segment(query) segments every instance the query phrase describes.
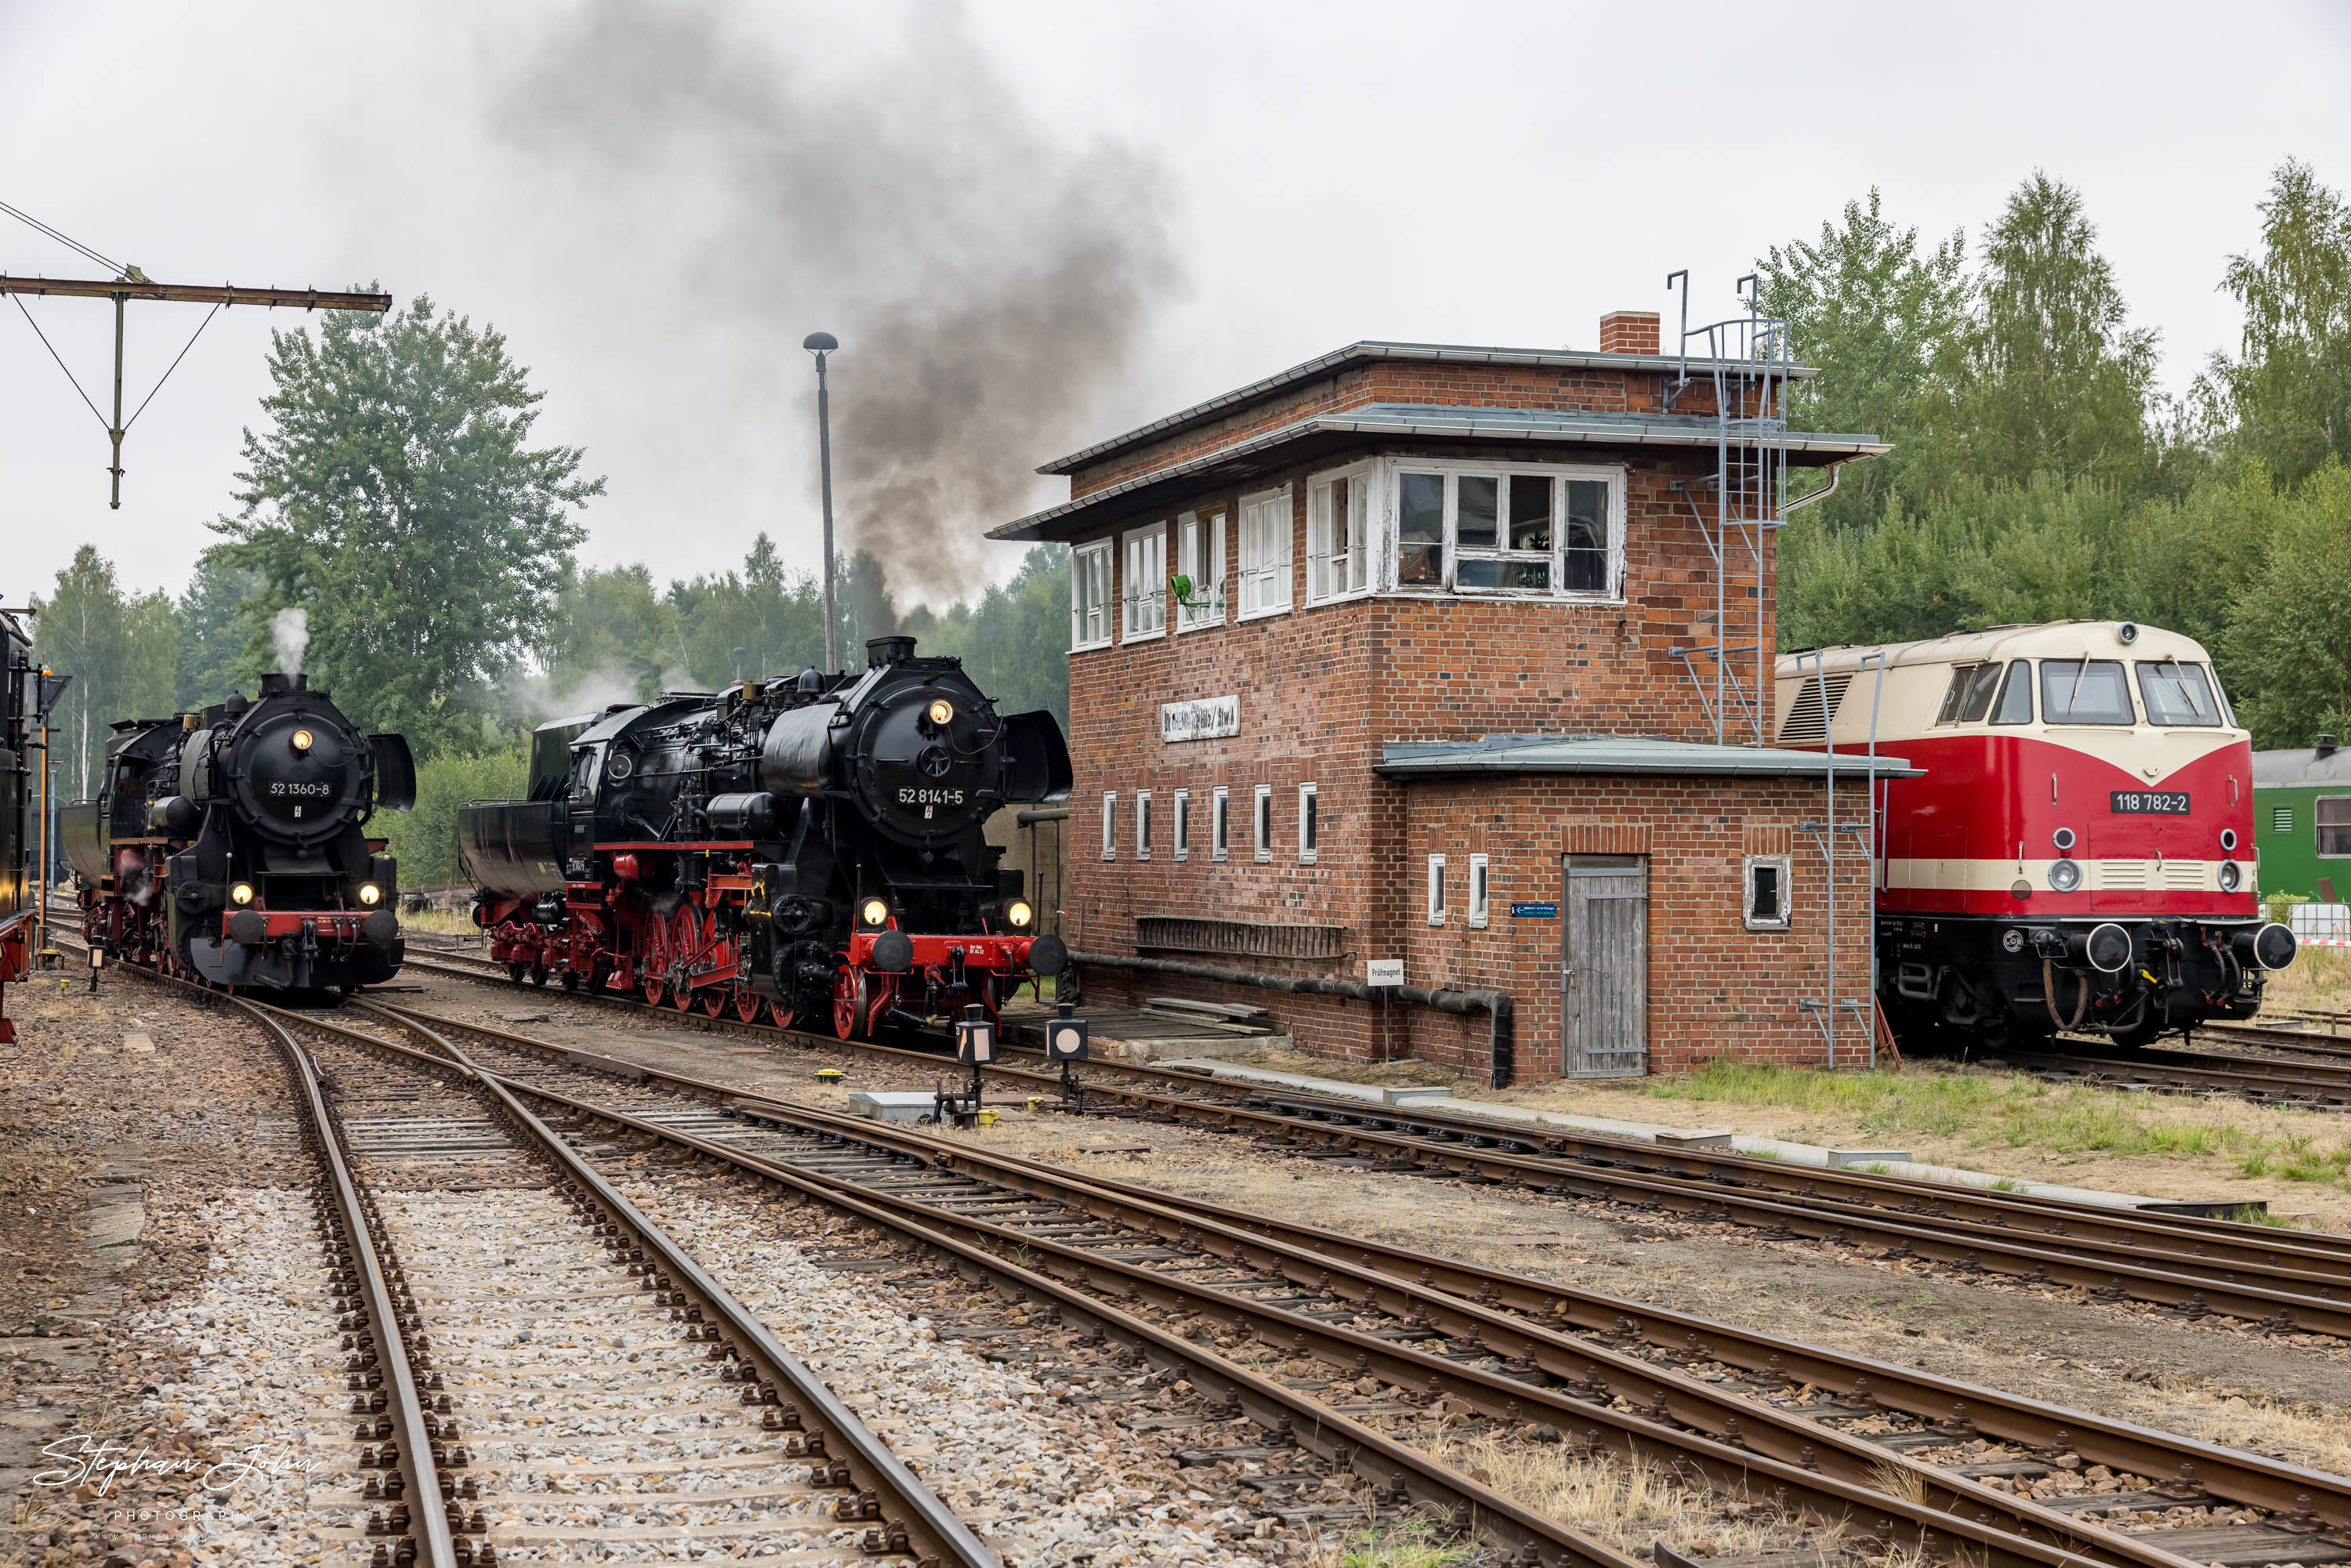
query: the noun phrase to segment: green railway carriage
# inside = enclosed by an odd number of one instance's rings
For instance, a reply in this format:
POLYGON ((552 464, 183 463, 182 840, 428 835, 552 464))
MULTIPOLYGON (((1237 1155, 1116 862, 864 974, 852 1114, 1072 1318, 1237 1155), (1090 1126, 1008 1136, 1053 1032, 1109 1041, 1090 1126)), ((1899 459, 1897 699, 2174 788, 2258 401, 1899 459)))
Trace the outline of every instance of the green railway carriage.
POLYGON ((2264 894, 2285 894, 2332 904, 2351 897, 2351 751, 2339 750, 2331 736, 2321 736, 2315 747, 2255 751, 2252 767, 2259 890, 2264 894))

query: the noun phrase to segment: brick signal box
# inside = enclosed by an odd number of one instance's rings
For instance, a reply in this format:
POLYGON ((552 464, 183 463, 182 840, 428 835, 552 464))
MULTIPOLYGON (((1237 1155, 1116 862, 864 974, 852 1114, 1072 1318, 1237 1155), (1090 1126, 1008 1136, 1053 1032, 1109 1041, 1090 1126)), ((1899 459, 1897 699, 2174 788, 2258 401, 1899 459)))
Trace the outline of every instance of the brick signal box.
MULTIPOLYGON (((1066 541, 1072 549, 1071 742, 1079 780, 1068 823, 1063 924, 1091 1002, 1168 994, 1271 1007, 1303 1051, 1359 1059, 1425 1057, 1497 1082, 1679 1070, 1715 1057, 1856 1062, 1869 1051, 1870 866, 1857 834, 1868 794, 1857 760, 1779 747, 1820 738, 1782 732, 1774 747, 1723 744, 1725 718, 1746 722, 1772 643, 1771 542, 1778 499, 1751 522, 1752 565, 1741 579, 1719 520, 1768 408, 1692 361, 1660 355, 1655 314, 1605 317, 1598 353, 1361 342, 1045 465, 1071 481, 1069 501, 991 531, 995 538, 1066 541)), ((1778 429, 1788 461, 1830 465, 1886 450, 1872 438, 1778 429)))

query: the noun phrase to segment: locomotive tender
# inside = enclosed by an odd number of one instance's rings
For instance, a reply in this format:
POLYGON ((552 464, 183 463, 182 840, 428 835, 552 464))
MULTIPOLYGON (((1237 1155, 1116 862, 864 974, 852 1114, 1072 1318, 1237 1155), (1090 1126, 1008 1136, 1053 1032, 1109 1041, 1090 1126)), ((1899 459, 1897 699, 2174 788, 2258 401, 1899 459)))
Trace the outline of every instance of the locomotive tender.
POLYGON ((58 837, 79 882, 85 936, 94 948, 211 985, 293 990, 352 989, 392 977, 405 956, 397 917, 397 865, 363 830, 376 810, 408 810, 414 801, 414 767, 404 737, 364 735, 305 675, 264 674, 256 700, 234 692, 221 704, 166 720, 116 720, 107 748, 100 797, 61 808, 58 837))
POLYGON ((2295 940, 2283 925, 2263 923, 2256 887, 2251 739, 2234 722, 2204 649, 2185 636, 2126 622, 2068 622, 1995 629, 1912 643, 1803 652, 1778 659, 1775 718, 1781 746, 1859 750, 1874 741, 1925 770, 1922 777, 1878 781, 1876 896, 1879 1002, 1896 1038, 1908 1042, 1948 1029, 1990 1047, 2064 1031, 2101 1034, 2131 1045, 2212 1019, 2247 1019, 2259 1009, 2266 974, 2292 962, 2295 940))
POLYGON ((30 971, 33 928, 38 913, 35 862, 37 823, 33 812, 33 754, 39 743, 34 734, 39 674, 30 657, 31 640, 15 616, 0 611, 0 1046, 15 1041, 15 1028, 5 1010, 5 987, 26 977, 30 971))
POLYGON ((993 1015, 1020 982, 1064 968, 1068 954, 1059 936, 1037 934, 1036 913, 982 828, 1000 807, 1066 800, 1072 777, 1060 725, 1047 711, 1000 716, 954 657, 916 658, 910 636, 870 640, 865 672, 737 684, 717 694, 678 694, 540 727, 534 737, 528 800, 472 802, 460 812, 460 842, 477 892, 475 917, 513 979, 642 994, 648 1002, 750 1020, 829 1015, 841 1039, 871 1034, 892 1015, 935 1019, 977 1001, 993 1015))

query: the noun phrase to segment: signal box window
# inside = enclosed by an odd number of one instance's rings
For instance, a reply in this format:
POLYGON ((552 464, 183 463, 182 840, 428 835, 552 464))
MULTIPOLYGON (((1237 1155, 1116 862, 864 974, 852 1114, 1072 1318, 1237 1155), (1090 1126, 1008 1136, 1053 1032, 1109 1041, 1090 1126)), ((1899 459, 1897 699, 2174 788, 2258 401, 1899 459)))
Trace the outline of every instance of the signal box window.
POLYGON ((2041 707, 2045 723, 2131 727, 2136 719, 2121 661, 2098 660, 2043 660, 2040 666, 2041 707))
POLYGON ((1116 859, 1116 792, 1105 792, 1102 797, 1101 853, 1103 860, 1108 861, 1116 859))
POLYGON ((1743 862, 1742 910, 1745 927, 1750 930, 1788 930, 1791 925, 1791 881, 1793 857, 1784 855, 1746 856, 1743 862))
POLYGON ((1288 612, 1291 601, 1291 502, 1287 487, 1258 497, 1243 498, 1240 506, 1239 574, 1241 619, 1288 612))
POLYGON ((1150 790, 1137 792, 1135 800, 1135 819, 1136 859, 1148 861, 1152 853, 1152 798, 1150 790))
POLYGON ((1318 816, 1318 792, 1316 784, 1307 783, 1299 788, 1299 857, 1301 863, 1314 864, 1317 859, 1319 826, 1318 816))
POLYGON ((2166 727, 2218 727, 2223 720, 2216 695, 2204 665, 2168 660, 2161 662, 2138 662, 2137 671, 2148 724, 2166 727))
POLYGON ((2351 857, 2351 797, 2321 797, 2314 801, 2317 854, 2329 857, 2351 857))
POLYGON ((1426 904, 1426 921, 1432 926, 1444 925, 1447 917, 1446 858, 1442 853, 1427 857, 1426 904))
POLYGON ((1212 797, 1212 825, 1211 841, 1212 861, 1222 862, 1228 859, 1229 829, 1228 789, 1224 786, 1216 786, 1212 797))
POLYGON ((1368 521, 1371 471, 1367 469, 1315 479, 1309 491, 1307 601, 1324 602, 1366 591, 1369 585, 1368 521))
POLYGON ((1172 858, 1178 862, 1188 861, 1189 849, 1189 791, 1178 789, 1173 795, 1173 841, 1172 858))
POLYGON ((1488 926, 1489 908, 1489 858, 1485 853, 1470 855, 1468 869, 1468 898, 1467 909, 1467 925, 1472 929, 1484 929, 1488 926))
POLYGON ((1112 574, 1112 541, 1104 540, 1072 550, 1071 608, 1071 648, 1073 652, 1108 646, 1113 637, 1110 600, 1112 574))
POLYGON ((1129 643, 1161 636, 1165 630, 1166 582, 1165 556, 1166 530, 1162 525, 1129 533, 1125 538, 1126 551, 1123 587, 1123 640, 1129 643))
POLYGON ((1253 844, 1255 860, 1261 862, 1270 862, 1272 857, 1271 840, 1271 785, 1261 784, 1255 787, 1253 814, 1253 844))
POLYGON ((1397 585, 1443 587, 1467 593, 1495 591, 1552 594, 1607 594, 1614 591, 1617 481, 1591 472, 1516 472, 1481 467, 1428 472, 1401 471, 1396 474, 1397 585))
POLYGON ((1182 580, 1177 597, 1176 627, 1179 632, 1222 624, 1226 615, 1225 574, 1225 517, 1221 511, 1203 515, 1186 511, 1178 517, 1176 572, 1182 580))

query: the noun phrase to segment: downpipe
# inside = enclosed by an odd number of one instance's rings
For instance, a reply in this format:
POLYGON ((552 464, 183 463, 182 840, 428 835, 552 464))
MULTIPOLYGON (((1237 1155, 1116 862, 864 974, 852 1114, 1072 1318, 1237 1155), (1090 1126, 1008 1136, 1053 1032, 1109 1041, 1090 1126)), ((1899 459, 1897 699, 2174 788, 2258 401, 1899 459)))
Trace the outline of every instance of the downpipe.
POLYGON ((1483 1011, 1489 1016, 1489 1087, 1508 1088, 1513 1080, 1513 1000, 1508 993, 1496 989, 1468 990, 1405 986, 1375 988, 1358 981, 1275 975, 1206 964, 1071 950, 1069 956, 1072 964, 1177 976, 1286 993, 1334 996, 1369 1001, 1395 998, 1463 1016, 1483 1011))

